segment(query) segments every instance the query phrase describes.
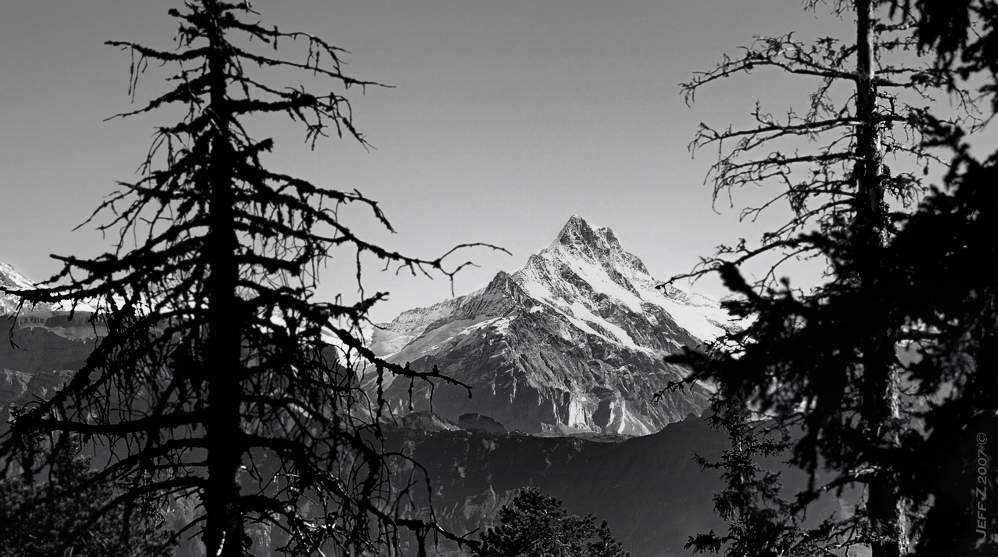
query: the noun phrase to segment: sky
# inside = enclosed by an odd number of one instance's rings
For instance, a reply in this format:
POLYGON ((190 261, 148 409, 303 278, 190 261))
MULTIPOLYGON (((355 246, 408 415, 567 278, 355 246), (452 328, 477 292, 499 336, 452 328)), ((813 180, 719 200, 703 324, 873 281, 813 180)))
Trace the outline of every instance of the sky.
MULTIPOLYGON (((624 248, 641 258, 657 279, 688 271, 718 244, 756 237, 764 224, 739 223, 737 208, 712 203, 710 186, 703 183, 713 154, 690 155, 687 146, 702 120, 718 126, 745 121, 757 98, 775 111, 806 104, 805 90, 764 75, 726 80, 703 91, 689 107, 678 87, 758 35, 834 33, 845 25, 830 15, 803 11, 801 0, 256 0, 253 4, 264 23, 315 34, 346 50, 346 74, 391 86, 348 90, 356 124, 374 148, 368 150, 351 140, 330 139, 310 151, 301 134, 263 121, 249 131, 259 138, 274 135, 278 148, 264 162, 275 169, 298 174, 328 188, 359 191, 378 201, 398 233, 385 234, 361 211, 347 217, 365 237, 405 254, 432 259, 459 243, 486 242, 503 246, 511 255, 480 249, 463 250, 451 263, 476 262, 457 276, 453 289, 459 296, 485 285, 499 270, 514 271, 550 242, 573 213, 614 230, 624 248)), ((10 0, 0 8, 0 218, 0 259, 37 281, 60 269, 48 254, 98 255, 113 245, 89 224, 75 231, 120 180, 132 180, 148 148, 154 127, 172 121, 161 114, 107 120, 165 90, 164 73, 153 66, 140 80, 134 105, 127 91, 130 55, 102 43, 108 40, 138 41, 153 47, 170 48, 176 26, 166 11, 182 3, 170 0, 10 0)), ((405 309, 429 305, 452 295, 448 279, 396 276, 367 261, 364 278, 366 291, 389 291, 389 299, 371 311, 374 322, 387 321, 405 309)), ((318 299, 356 295, 351 258, 336 258, 323 273, 318 299)), ((716 297, 726 293, 720 285, 704 280, 692 288, 716 297)))

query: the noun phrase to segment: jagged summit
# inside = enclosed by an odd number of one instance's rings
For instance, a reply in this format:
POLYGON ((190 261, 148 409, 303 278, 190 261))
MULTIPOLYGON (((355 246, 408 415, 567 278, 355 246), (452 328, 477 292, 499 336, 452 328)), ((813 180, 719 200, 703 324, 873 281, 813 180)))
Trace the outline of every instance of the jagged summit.
POLYGON ((560 245, 566 248, 588 252, 595 250, 609 250, 620 249, 619 241, 609 227, 594 227, 579 215, 572 215, 568 221, 558 234, 553 242, 547 248, 552 249, 560 245))
POLYGON ((547 248, 535 256, 543 256, 554 250, 553 257, 575 256, 606 266, 622 265, 633 268, 637 272, 647 274, 647 270, 642 262, 638 258, 627 252, 622 248, 617 237, 609 227, 593 227, 582 217, 578 215, 573 215, 559 233, 556 238, 547 248))
POLYGON ((562 243, 569 245, 579 243, 587 243, 595 241, 595 235, 593 229, 585 219, 576 214, 571 216, 567 223, 563 227, 549 247, 553 247, 562 243))
MULTIPOLYGON (((675 394, 660 403, 652 402, 652 395, 686 372, 662 361, 664 356, 720 335, 729 318, 715 301, 676 289, 661 291, 639 258, 625 251, 609 227, 594 228, 577 214, 568 221, 551 245, 530 257, 523 268, 511 274, 500 272, 484 289, 425 308, 407 311, 391 323, 377 326, 370 348, 389 360, 427 370, 434 366, 474 388, 471 401, 463 390, 437 389, 433 399, 433 410, 454 421, 464 413, 477 412, 522 431, 597 431, 644 435, 706 407, 707 393, 702 390, 675 394)), ((390 386, 386 394, 401 414, 408 410, 409 382, 404 386, 390 386)), ((415 409, 429 409, 429 391, 415 390, 415 409)))
POLYGON ((529 258, 526 266, 513 274, 514 280, 532 296, 560 307, 576 307, 574 313, 580 313, 579 303, 591 311, 601 312, 597 306, 617 306, 622 311, 641 314, 645 305, 665 309, 680 326, 699 340, 711 340, 722 334, 727 316, 714 300, 673 287, 664 290, 657 288, 660 282, 650 275, 645 265, 639 258, 623 249, 613 231, 607 227, 593 228, 580 216, 574 214, 559 234, 557 240, 547 248, 529 258))

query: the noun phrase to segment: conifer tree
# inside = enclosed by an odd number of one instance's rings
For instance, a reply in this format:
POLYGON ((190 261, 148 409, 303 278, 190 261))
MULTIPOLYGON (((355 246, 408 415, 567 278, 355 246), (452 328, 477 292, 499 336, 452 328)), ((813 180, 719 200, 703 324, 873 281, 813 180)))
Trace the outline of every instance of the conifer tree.
POLYGON ((932 65, 907 66, 892 60, 911 58, 917 45, 907 16, 892 20, 877 0, 844 0, 832 3, 837 16, 852 18, 855 35, 848 42, 828 37, 808 45, 791 37, 759 38, 737 58, 729 58, 684 86, 688 100, 706 84, 740 73, 773 69, 818 81, 803 115, 789 109, 786 118, 773 117, 757 104, 753 128, 716 130, 703 125, 691 147, 718 146, 721 157, 711 169, 715 198, 744 185, 769 185, 782 190, 765 204, 745 209, 742 217, 753 218, 783 200, 792 212, 785 224, 765 234, 758 245, 724 246, 693 275, 717 271, 727 287, 739 295, 726 304, 736 316, 750 317, 745 326, 704 350, 676 358, 695 369, 687 381, 708 380, 718 385, 715 422, 727 429, 734 443, 732 451, 720 464, 728 473, 730 498, 719 500, 734 521, 727 535, 705 534, 690 541, 695 550, 748 554, 815 555, 867 546, 875 557, 896 557, 908 553, 914 507, 902 491, 899 455, 902 438, 914 434, 913 401, 902 389, 910 377, 898 357, 898 345, 918 336, 884 294, 886 248, 924 189, 922 168, 939 159, 920 138, 933 91, 953 91, 966 116, 974 112, 968 95, 955 85, 953 73, 932 65), (779 449, 782 443, 790 463, 808 473, 811 481, 801 493, 780 495, 775 477, 732 485, 732 466, 753 466, 753 446, 779 449), (853 516, 806 521, 807 511, 818 499, 856 489, 862 500, 853 516), (804 292, 781 276, 785 261, 816 260, 827 266, 824 284, 804 292), (773 256, 758 280, 748 282, 742 269, 768 254, 773 256), (745 412, 747 407, 767 420, 754 420, 745 412), (791 441, 787 436, 792 428, 799 433, 791 441))
MULTIPOLYGON (((929 508, 916 527, 915 556, 967 555, 980 556, 998 554, 998 515, 992 506, 995 499, 994 440, 998 434, 998 278, 991 265, 982 264, 998 256, 996 229, 998 202, 994 186, 998 177, 998 151, 994 145, 975 140, 986 156, 973 155, 964 125, 926 119, 926 141, 949 149, 953 156, 942 184, 932 189, 886 250, 884 298, 897 308, 907 327, 921 333, 912 347, 913 361, 909 368, 912 394, 932 401, 917 414, 925 431, 901 439, 901 489, 911 500, 929 508)), ((998 109, 998 7, 993 2, 971 0, 943 3, 920 0, 891 3, 901 14, 918 19, 917 37, 922 48, 935 53, 935 66, 960 76, 963 84, 977 88, 982 98, 990 101, 990 121, 998 109)))
POLYGON ((613 538, 606 522, 597 527, 593 515, 582 517, 568 514, 557 499, 543 494, 535 488, 525 488, 518 493, 510 505, 504 506, 498 513, 499 524, 483 533, 480 544, 475 551, 476 557, 528 557, 539 556, 562 557, 629 557, 629 553, 622 549, 622 545, 613 538))
MULTIPOLYGON (((356 303, 314 300, 320 269, 343 260, 337 271, 360 275, 362 258, 372 257, 415 273, 452 275, 442 260, 403 256, 362 239, 339 217, 357 207, 391 230, 376 202, 355 191, 337 191, 273 169, 263 162, 275 142, 254 136, 254 117, 283 114, 302 127, 309 145, 332 133, 362 142, 343 89, 376 85, 341 73, 341 50, 315 35, 283 31, 260 22, 249 2, 191 0, 168 13, 180 23, 174 49, 159 49, 131 42, 108 42, 132 55, 130 91, 134 94, 138 79, 152 64, 173 68, 168 90, 125 116, 180 108, 181 121, 159 126, 137 182, 125 183, 100 205, 94 216, 109 217, 99 228, 116 238, 114 251, 92 259, 56 255, 65 268, 38 290, 19 292, 27 301, 85 304, 108 331, 80 371, 51 399, 31 404, 13 422, 0 451, 6 462, 40 432, 70 432, 109 450, 110 458, 92 480, 125 482, 127 489, 114 503, 126 504, 139 498, 195 497, 204 511, 180 534, 199 533, 209 556, 246 556, 252 543, 246 529, 257 523, 271 528, 281 550, 293 554, 396 554, 400 531, 411 530, 423 543, 430 534, 451 536, 433 524, 399 516, 400 501, 413 485, 389 486, 388 465, 395 456, 383 450, 381 382, 389 373, 415 380, 455 382, 434 372, 420 373, 378 359, 365 346, 361 332, 368 310, 386 294, 362 294, 356 303), (304 85, 268 82, 268 78, 301 74, 304 85), (291 48, 299 57, 280 56, 291 48)), ((98 511, 82 527, 100 519, 98 511)))
POLYGON ((118 495, 114 484, 89 481, 96 471, 90 468, 90 459, 79 454, 79 443, 71 436, 59 436, 56 443, 48 444, 38 443, 33 457, 46 464, 47 472, 37 479, 18 475, 0 478, 0 557, 19 557, 70 554, 81 557, 168 557, 174 554, 161 506, 143 502, 118 508, 84 530, 74 525, 84 520, 118 495), (63 547, 69 548, 64 551, 56 551, 63 547))

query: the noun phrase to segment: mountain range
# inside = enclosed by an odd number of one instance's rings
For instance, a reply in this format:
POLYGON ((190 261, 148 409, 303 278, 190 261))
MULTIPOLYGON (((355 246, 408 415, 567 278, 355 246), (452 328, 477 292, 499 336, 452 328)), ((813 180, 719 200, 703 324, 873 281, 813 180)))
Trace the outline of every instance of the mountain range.
POLYGON ((471 399, 464 388, 445 385, 430 386, 401 380, 390 383, 384 394, 398 414, 427 409, 455 422, 464 413, 482 413, 511 429, 531 433, 589 432, 646 435, 706 409, 709 391, 701 386, 655 398, 669 383, 685 376, 683 368, 663 362, 664 357, 715 338, 733 324, 716 301, 669 286, 662 289, 639 258, 625 251, 611 229, 591 226, 584 218, 573 215, 548 247, 531 256, 523 268, 513 273, 500 272, 486 287, 464 296, 404 312, 392 322, 375 326, 370 348, 384 359, 422 371, 437 370, 472 387, 471 399))
MULTIPOLYGON (((430 410, 457 423, 463 414, 476 413, 496 420, 509 429, 532 433, 609 433, 645 436, 692 413, 698 415, 706 408, 710 391, 702 386, 654 397, 670 383, 684 376, 683 368, 663 362, 664 357, 721 335, 732 321, 714 300, 670 286, 662 289, 639 258, 624 250, 611 229, 591 226, 584 218, 573 215, 548 247, 529 257, 524 267, 513 273, 499 272, 485 288, 432 306, 408 310, 389 323, 375 326, 369 345, 377 355, 420 371, 435 368, 471 387, 471 398, 465 388, 389 380, 384 395, 399 417, 411 411, 430 410)), ((55 325, 55 307, 36 307, 21 315, 21 327, 55 325)), ((7 264, 0 263, 0 288, 31 288, 32 283, 7 264)), ((0 294, 0 314, 10 313, 18 306, 16 296, 0 294)), ((59 336, 84 334, 78 330, 70 334, 64 324, 45 332, 59 336)))

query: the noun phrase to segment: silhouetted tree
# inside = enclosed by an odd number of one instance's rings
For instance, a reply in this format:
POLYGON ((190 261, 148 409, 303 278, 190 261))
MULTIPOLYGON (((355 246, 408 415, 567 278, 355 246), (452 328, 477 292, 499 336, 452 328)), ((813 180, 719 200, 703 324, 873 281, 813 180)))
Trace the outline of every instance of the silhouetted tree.
POLYGON ((690 541, 693 548, 736 555, 819 554, 868 546, 875 557, 895 557, 907 553, 911 532, 909 520, 918 513, 902 493, 902 438, 918 434, 919 424, 912 422, 915 402, 904 389, 912 375, 898 358, 899 345, 919 339, 923 333, 904 318, 888 294, 887 247, 924 189, 928 163, 940 160, 921 139, 932 91, 952 91, 965 116, 974 115, 969 95, 957 86, 954 73, 935 65, 904 66, 917 46, 910 17, 892 20, 877 0, 843 0, 832 3, 836 15, 854 17, 855 38, 849 42, 827 37, 808 45, 789 36, 758 39, 737 58, 726 58, 716 68, 683 85, 688 101, 705 84, 740 73, 769 68, 818 80, 805 114, 789 110, 784 120, 755 107, 755 126, 742 130, 702 127, 691 147, 718 146, 721 157, 711 169, 715 198, 743 185, 776 185, 783 191, 761 205, 746 208, 741 216, 752 219, 781 200, 788 203, 792 215, 783 225, 764 234, 759 245, 724 246, 693 275, 716 271, 737 297, 725 303, 735 316, 748 318, 743 329, 730 333, 703 352, 689 352, 677 359, 695 369, 687 381, 709 380, 717 384, 716 420, 732 437, 734 452, 717 464, 726 470, 729 488, 717 511, 733 520, 726 535, 706 534, 690 541), (738 467, 756 466, 759 448, 778 449, 782 443, 790 463, 810 474, 807 489, 788 498, 774 491, 778 478, 737 474, 738 467), (814 501, 849 488, 860 488, 863 500, 854 515, 833 520, 803 520, 814 501), (780 276, 785 261, 811 259, 827 265, 824 283, 805 293, 780 276), (741 269, 765 254, 773 256, 761 278, 750 284, 741 269), (788 440, 790 428, 799 428, 799 434, 788 440), (753 421, 752 412, 772 422, 753 421))
POLYGON ((922 333, 910 349, 912 362, 907 366, 911 395, 930 401, 915 413, 925 430, 901 438, 898 472, 902 492, 914 502, 929 507, 925 517, 916 523, 916 555, 993 555, 998 553, 998 515, 991 504, 996 500, 993 459, 998 431, 998 274, 983 262, 998 257, 995 235, 998 216, 998 195, 994 190, 998 172, 994 155, 982 163, 973 159, 961 144, 945 190, 935 191, 924 200, 918 211, 907 220, 901 233, 891 241, 885 259, 885 301, 894 305, 910 327, 922 333))
POLYGON ((622 549, 621 544, 613 539, 606 522, 597 527, 593 515, 570 516, 557 499, 542 494, 535 488, 525 488, 518 493, 510 505, 503 507, 498 514, 500 524, 482 534, 480 546, 475 550, 478 557, 626 557, 630 555, 622 549))
MULTIPOLYGON (((993 555, 998 553, 998 515, 992 507, 996 496, 993 462, 994 440, 998 432, 998 278, 991 265, 981 264, 998 256, 998 247, 995 243, 998 201, 994 185, 998 179, 998 152, 993 145, 982 145, 989 153, 983 159, 972 155, 963 126, 928 118, 926 124, 927 142, 948 148, 954 156, 940 188, 934 188, 889 245, 883 264, 888 281, 883 293, 912 328, 923 333, 913 347, 913 362, 909 367, 913 394, 932 400, 917 416, 925 423, 924 434, 902 438, 901 490, 914 501, 930 507, 917 529, 916 555, 993 555)), ((998 108, 998 11, 994 2, 971 0, 944 3, 921 0, 892 3, 899 12, 918 19, 917 36, 922 47, 935 52, 936 67, 959 75, 967 86, 977 87, 983 98, 990 97, 991 119, 998 108)))
POLYGON ((421 540, 440 530, 435 524, 399 517, 398 501, 412 485, 389 486, 387 468, 393 456, 382 449, 382 382, 388 373, 414 380, 451 381, 435 372, 420 373, 378 359, 365 346, 361 329, 370 308, 386 294, 361 295, 357 303, 314 301, 319 270, 336 256, 347 258, 346 270, 360 278, 361 258, 371 256, 414 273, 444 272, 442 258, 424 260, 394 253, 362 239, 339 217, 352 206, 361 206, 386 228, 392 229, 376 203, 357 192, 331 190, 269 168, 261 161, 274 146, 273 140, 255 138, 250 125, 254 116, 283 115, 302 126, 310 144, 332 132, 365 142, 353 123, 349 102, 337 89, 373 84, 341 74, 340 50, 316 36, 264 26, 247 1, 199 0, 168 12, 180 22, 174 50, 162 50, 128 42, 109 42, 132 54, 130 91, 150 64, 173 67, 169 90, 126 116, 171 107, 183 116, 178 122, 158 127, 139 179, 106 198, 95 213, 111 217, 99 229, 115 234, 116 250, 93 259, 57 255, 65 269, 38 290, 18 292, 29 301, 87 303, 109 331, 75 377, 51 399, 31 404, 14 422, 0 454, 6 458, 39 432, 72 432, 109 448, 109 462, 91 481, 126 482, 122 503, 141 497, 197 497, 204 512, 186 527, 200 532, 209 556, 243 556, 251 543, 246 528, 255 523, 284 531, 287 541, 280 550, 306 555, 322 549, 339 554, 396 553, 399 530, 412 529, 421 540), (269 82, 298 72, 308 79, 303 86, 269 82), (277 56, 278 47, 301 48, 298 59, 277 56))

